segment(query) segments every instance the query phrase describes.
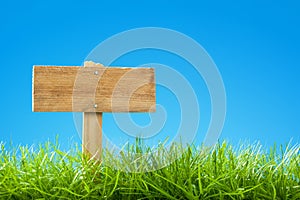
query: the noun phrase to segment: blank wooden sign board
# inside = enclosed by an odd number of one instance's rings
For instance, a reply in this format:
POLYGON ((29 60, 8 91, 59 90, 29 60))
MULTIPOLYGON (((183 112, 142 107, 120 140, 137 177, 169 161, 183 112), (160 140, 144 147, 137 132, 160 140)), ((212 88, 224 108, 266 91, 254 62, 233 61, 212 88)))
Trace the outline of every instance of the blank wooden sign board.
POLYGON ((101 160, 102 146, 102 112, 154 112, 156 103, 155 86, 155 77, 153 68, 108 67, 91 62, 85 62, 84 67, 76 66, 33 66, 33 84, 32 91, 33 97, 32 106, 34 112, 83 112, 83 127, 82 136, 83 152, 97 159, 101 160))

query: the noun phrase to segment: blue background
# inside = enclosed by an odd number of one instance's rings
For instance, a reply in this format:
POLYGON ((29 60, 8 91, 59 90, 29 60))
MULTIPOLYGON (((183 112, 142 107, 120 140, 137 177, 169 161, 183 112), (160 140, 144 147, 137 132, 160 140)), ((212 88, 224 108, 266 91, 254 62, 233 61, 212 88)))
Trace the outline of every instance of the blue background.
MULTIPOLYGON (((0 141, 8 143, 33 145, 48 139, 53 140, 58 133, 61 145, 67 148, 73 141, 81 142, 74 124, 72 113, 33 113, 31 107, 32 65, 81 65, 90 51, 102 41, 115 34, 129 29, 143 27, 163 27, 179 31, 193 38, 204 47, 216 63, 223 78, 227 95, 227 116, 221 138, 236 144, 240 141, 260 141, 267 146, 275 143, 287 143, 293 137, 293 143, 300 142, 300 86, 299 82, 300 70, 299 54, 300 50, 300 5, 299 1, 211 1, 204 3, 197 1, 97 1, 41 1, 1 1, 0 6, 0 58, 1 62, 0 85, 1 96, 0 141)), ((138 52, 119 58, 114 64, 132 66, 152 62, 161 62, 175 68, 184 74, 184 70, 180 69, 180 65, 188 65, 183 60, 163 52, 150 51, 138 52)), ((201 141, 202 135, 208 126, 210 110, 209 96, 203 83, 196 74, 186 73, 191 82, 197 89, 200 100, 202 116, 197 140, 201 141)), ((117 143, 122 143, 128 137, 118 134, 108 113, 104 121, 104 129, 111 133, 109 137, 117 143)), ((169 100, 175 97, 162 88, 158 90, 159 102, 174 102, 167 106, 177 106, 177 101, 163 101, 168 96, 169 100)), ((172 136, 179 122, 175 117, 161 137, 172 136)), ((149 122, 146 114, 135 119, 141 124, 149 122)))

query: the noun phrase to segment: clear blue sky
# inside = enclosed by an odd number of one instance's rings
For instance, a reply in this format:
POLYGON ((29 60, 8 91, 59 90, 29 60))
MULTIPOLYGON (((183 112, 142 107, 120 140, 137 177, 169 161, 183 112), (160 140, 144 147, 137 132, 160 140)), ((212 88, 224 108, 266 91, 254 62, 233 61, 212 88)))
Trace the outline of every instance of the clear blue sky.
MULTIPOLYGON (((300 72, 300 5, 299 1, 208 1, 204 4, 199 1, 92 1, 59 1, 53 0, 48 2, 42 1, 1 1, 0 6, 0 46, 1 72, 0 77, 1 105, 0 141, 32 145, 49 139, 54 140, 56 134, 60 135, 61 145, 66 147, 72 137, 74 141, 80 142, 73 120, 73 113, 33 113, 31 106, 31 92, 32 66, 36 64, 43 65, 81 65, 90 51, 102 41, 115 34, 129 29, 143 27, 162 27, 172 29, 183 33, 191 37, 203 46, 214 60, 222 76, 225 85, 227 97, 227 115, 221 138, 226 139, 234 143, 247 140, 253 142, 258 140, 267 145, 278 143, 287 143, 292 137, 296 143, 300 141, 300 86, 299 82, 300 72)), ((114 63, 121 65, 135 65, 152 62, 162 62, 180 70, 179 66, 183 61, 162 52, 150 51, 144 52, 137 52, 133 57, 130 53, 126 58, 121 58, 114 63)), ((210 107, 208 95, 200 88, 198 96, 204 96, 200 101, 203 117, 200 127, 205 131, 209 118, 210 107)), ((115 128, 110 115, 105 115, 105 130, 110 133, 110 138, 119 137, 114 135, 115 128)), ((161 136, 171 135, 172 130, 178 125, 178 119, 174 118, 169 127, 161 136)), ((162 98, 169 92, 161 88, 157 97, 162 98)), ((139 119, 141 124, 148 119, 146 114, 139 119)), ((175 99, 171 105, 177 106, 175 99)), ((194 77, 190 72, 187 76, 194 77)), ((194 78, 189 78, 192 84, 194 78)), ((168 100, 172 100, 172 94, 168 100)), ((163 99, 158 99, 163 103, 163 99)))

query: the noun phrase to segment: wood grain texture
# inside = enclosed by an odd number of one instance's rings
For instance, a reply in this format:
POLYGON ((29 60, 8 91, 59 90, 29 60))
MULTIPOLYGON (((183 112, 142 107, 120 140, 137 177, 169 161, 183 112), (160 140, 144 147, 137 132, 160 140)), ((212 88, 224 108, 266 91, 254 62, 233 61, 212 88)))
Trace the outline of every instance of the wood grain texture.
POLYGON ((83 115, 83 121, 82 142, 82 150, 84 154, 88 156, 97 160, 101 161, 102 149, 102 113, 95 113, 85 112, 83 115))
POLYGON ((38 112, 154 112, 156 103, 155 90, 155 77, 153 68, 132 68, 88 66, 85 67, 71 66, 66 67, 62 66, 33 66, 33 111, 38 112))

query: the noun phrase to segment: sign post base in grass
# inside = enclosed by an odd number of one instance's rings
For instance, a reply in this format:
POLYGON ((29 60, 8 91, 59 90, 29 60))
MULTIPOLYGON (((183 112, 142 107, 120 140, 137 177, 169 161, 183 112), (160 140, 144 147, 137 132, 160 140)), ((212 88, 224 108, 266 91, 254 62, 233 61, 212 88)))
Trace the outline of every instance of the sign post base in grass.
POLYGON ((85 67, 73 66, 68 67, 62 66, 33 66, 33 112, 83 112, 83 128, 82 135, 83 153, 101 161, 102 145, 102 122, 103 112, 154 112, 156 103, 154 68, 107 67, 91 62, 85 62, 85 67))

